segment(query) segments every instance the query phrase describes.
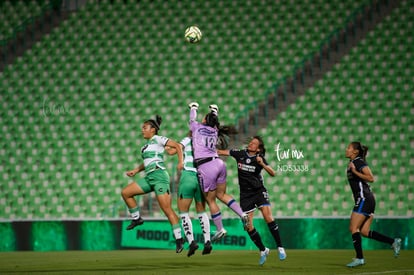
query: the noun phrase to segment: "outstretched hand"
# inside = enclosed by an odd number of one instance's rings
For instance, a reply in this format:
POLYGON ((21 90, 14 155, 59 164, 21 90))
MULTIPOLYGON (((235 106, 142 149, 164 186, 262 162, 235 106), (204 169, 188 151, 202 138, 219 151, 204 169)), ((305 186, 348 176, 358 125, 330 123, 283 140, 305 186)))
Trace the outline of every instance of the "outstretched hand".
POLYGON ((218 107, 216 104, 213 104, 209 105, 209 107, 210 111, 216 113, 214 114, 218 115, 219 108, 218 107))
POLYGON ((128 177, 132 177, 136 175, 137 172, 135 168, 134 170, 127 171, 126 174, 128 177))
POLYGON ((197 110, 199 106, 200 105, 196 102, 192 102, 188 105, 190 109, 196 109, 197 110))

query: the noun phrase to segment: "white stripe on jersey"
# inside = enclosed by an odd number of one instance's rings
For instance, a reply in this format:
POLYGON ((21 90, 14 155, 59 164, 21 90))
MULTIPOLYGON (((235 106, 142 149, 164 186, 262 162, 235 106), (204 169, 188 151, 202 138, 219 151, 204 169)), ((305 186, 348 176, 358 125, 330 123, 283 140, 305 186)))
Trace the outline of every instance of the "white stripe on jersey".
POLYGON ((360 191, 360 197, 364 199, 365 199, 363 189, 363 184, 361 181, 359 182, 358 183, 360 191))
POLYGON ((163 169, 165 169, 164 164, 164 154, 165 146, 168 141, 168 139, 169 138, 161 136, 155 135, 142 147, 141 152, 144 163, 145 170, 147 173, 153 171, 157 166, 163 169))
POLYGON ((192 145, 191 141, 192 141, 190 137, 186 137, 180 142, 184 147, 184 170, 190 171, 197 172, 197 170, 194 166, 194 163, 192 145))

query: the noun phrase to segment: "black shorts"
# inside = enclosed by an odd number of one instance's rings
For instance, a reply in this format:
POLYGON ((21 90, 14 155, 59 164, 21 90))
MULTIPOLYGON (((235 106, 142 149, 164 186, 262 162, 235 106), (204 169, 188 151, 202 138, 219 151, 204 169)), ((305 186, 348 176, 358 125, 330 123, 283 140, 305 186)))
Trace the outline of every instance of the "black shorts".
POLYGON ((243 211, 245 212, 249 212, 253 211, 257 208, 259 208, 263 206, 270 206, 270 203, 268 193, 266 189, 262 188, 257 190, 244 192, 245 191, 241 191, 240 196, 240 205, 243 211))
POLYGON ((376 205, 375 198, 373 195, 371 195, 364 198, 357 198, 355 202, 355 207, 354 205, 353 212, 355 212, 361 214, 368 217, 374 214, 376 205))

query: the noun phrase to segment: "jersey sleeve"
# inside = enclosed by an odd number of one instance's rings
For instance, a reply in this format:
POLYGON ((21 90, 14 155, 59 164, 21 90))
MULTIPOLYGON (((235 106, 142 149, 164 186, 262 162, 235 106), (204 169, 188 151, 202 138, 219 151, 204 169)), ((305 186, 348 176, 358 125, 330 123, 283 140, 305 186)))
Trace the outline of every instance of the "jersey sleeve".
POLYGON ((191 140, 189 137, 187 137, 183 138, 180 142, 180 144, 184 147, 185 147, 190 144, 191 140))
POLYGON ((229 152, 230 156, 231 156, 236 159, 239 159, 244 153, 244 151, 237 149, 230 149, 229 152))
POLYGON ((197 129, 198 123, 196 120, 197 116, 197 110, 193 108, 191 110, 190 108, 189 121, 189 127, 191 131, 195 131, 197 129))
POLYGON ((191 108, 190 111, 190 116, 189 114, 190 120, 190 122, 195 121, 196 121, 197 115, 197 110, 195 108, 191 108))
POLYGON ((154 137, 157 143, 165 147, 165 146, 167 143, 169 139, 168 138, 163 136, 157 136, 159 135, 155 136, 154 137))
POLYGON ((365 160, 359 159, 354 162, 354 163, 356 170, 362 173, 362 170, 363 168, 368 166, 368 164, 364 161, 365 160))

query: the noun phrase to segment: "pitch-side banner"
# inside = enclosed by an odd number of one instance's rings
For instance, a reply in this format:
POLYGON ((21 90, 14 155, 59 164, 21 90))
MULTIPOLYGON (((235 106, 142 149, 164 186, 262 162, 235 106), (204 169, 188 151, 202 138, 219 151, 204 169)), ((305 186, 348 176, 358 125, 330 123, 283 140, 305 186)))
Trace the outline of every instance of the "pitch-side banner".
MULTIPOLYGON (((121 247, 149 248, 166 249, 175 249, 175 241, 170 223, 165 220, 146 220, 143 225, 138 226, 128 232, 126 229, 130 221, 123 222, 122 229, 121 247)), ((257 249, 249 237, 246 231, 244 231, 241 220, 237 219, 228 219, 223 220, 223 224, 228 233, 227 235, 218 242, 212 244, 215 250, 244 250, 257 249)), ((198 219, 192 219, 193 224, 194 238, 200 245, 201 249, 204 242, 203 234, 198 219)), ((211 227, 211 234, 215 234, 215 228, 213 224, 211 227)), ((184 231, 182 231, 182 235, 184 236, 184 231)), ((184 245, 187 247, 188 243, 184 245)))
MULTIPOLYGON (((282 241, 284 247, 290 249, 353 249, 352 239, 348 229, 349 225, 349 218, 304 218, 302 219, 284 219, 276 220, 279 225, 280 234, 282 241)), ((125 230, 130 221, 124 221, 122 225, 121 247, 151 248, 168 249, 175 249, 175 242, 170 224, 166 220, 156 221, 147 220, 143 225, 137 227, 130 231, 125 230)), ((238 219, 225 219, 223 222, 224 226, 228 232, 227 236, 213 246, 215 250, 258 250, 243 229, 242 222, 238 219)), ((413 244, 410 240, 414 230, 414 218, 394 219, 384 219, 375 219, 371 227, 372 229, 386 234, 393 237, 398 237, 403 239, 403 249, 413 249, 413 244)), ((254 219, 254 226, 259 233, 265 246, 272 249, 277 247, 267 225, 263 219, 254 219)), ((389 245, 379 242, 374 242, 367 238, 363 238, 363 246, 365 250, 378 249, 389 249, 389 245)), ((201 250, 204 242, 198 219, 193 219, 193 228, 195 236, 195 240, 201 245, 201 250)), ((215 232, 214 224, 212 224, 211 234, 215 232)), ((184 245, 187 249, 188 244, 184 245)))

